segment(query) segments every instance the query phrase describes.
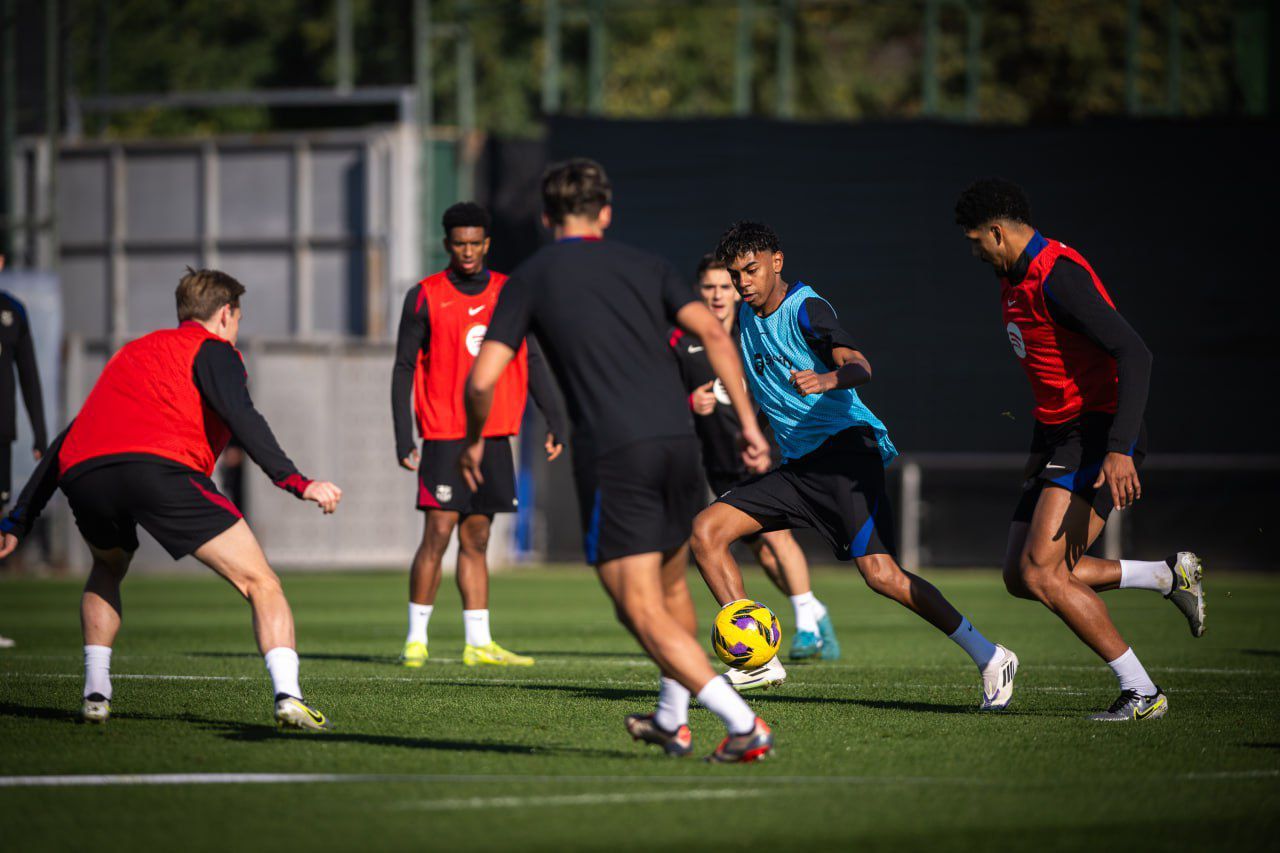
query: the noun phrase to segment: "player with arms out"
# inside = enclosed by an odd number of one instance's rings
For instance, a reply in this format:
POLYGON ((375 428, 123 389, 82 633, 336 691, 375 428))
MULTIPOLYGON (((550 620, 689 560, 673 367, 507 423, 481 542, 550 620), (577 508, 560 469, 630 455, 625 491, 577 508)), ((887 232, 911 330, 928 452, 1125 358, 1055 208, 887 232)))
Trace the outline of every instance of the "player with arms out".
POLYGON ((1126 509, 1142 496, 1137 470, 1145 455, 1144 411, 1148 395, 1152 356, 1142 339, 1117 310, 1109 293, 1085 258, 1062 242, 1044 238, 1031 224, 1030 204, 1022 188, 1004 179, 988 178, 974 182, 958 199, 954 215, 976 257, 992 266, 1000 280, 1003 317, 1008 338, 1033 387, 1035 422, 1022 496, 1013 514, 1004 565, 1005 584, 1012 595, 1042 602, 1112 668, 1122 693, 1107 710, 1090 716, 1098 721, 1153 720, 1167 713, 1168 702, 1113 623, 1098 592, 1118 588, 1146 589, 1161 593, 1183 612, 1196 638, 1206 629, 1201 560, 1192 552, 1181 552, 1159 561, 1103 560, 1085 554, 1101 532, 1112 509, 1126 509))
POLYGON ((277 486, 332 513, 343 495, 335 484, 305 479, 282 450, 249 396, 246 370, 235 344, 241 320, 242 284, 221 271, 188 269, 176 289, 178 328, 156 331, 125 345, 110 359, 72 424, 54 441, 1 526, 0 558, 12 553, 58 487, 63 491, 94 560, 80 601, 85 663, 83 720, 103 723, 110 717, 112 648, 122 620, 121 584, 138 547, 137 526, 143 526, 175 560, 190 554, 232 584, 247 600, 252 610, 254 634, 272 680, 276 719, 280 726, 313 730, 330 728, 324 715, 302 701, 292 613, 279 580, 242 515, 210 479, 219 455, 233 435, 277 486))
POLYGON ((392 380, 392 405, 397 457, 404 468, 418 473, 418 509, 424 512, 423 536, 412 561, 407 635, 400 661, 409 668, 422 667, 428 658, 428 627, 442 575, 442 560, 454 530, 458 529, 457 583, 462 600, 465 641, 462 659, 466 665, 533 665, 534 659, 508 651, 491 639, 487 551, 493 515, 517 509, 516 482, 511 439, 519 430, 529 392, 550 425, 544 448, 552 461, 564 450, 556 436, 563 434, 562 420, 550 375, 532 337, 523 344, 497 385, 494 408, 484 428, 485 486, 474 492, 466 487, 458 465, 466 430, 462 390, 507 277, 485 267, 490 244, 490 216, 482 206, 468 201, 453 205, 443 214, 444 246, 450 260, 447 268, 424 279, 407 292, 400 321, 392 380), (413 445, 414 414, 422 443, 421 454, 413 445))
POLYGON ((612 219, 612 189, 601 165, 579 158, 550 167, 542 181, 544 221, 556 238, 517 269, 501 296, 467 386, 467 449, 462 456, 463 473, 476 488, 484 483, 482 427, 487 421, 499 381, 527 333, 535 332, 565 395, 573 428, 573 457, 587 561, 594 565, 620 619, 662 671, 657 712, 627 717, 628 733, 677 756, 693 751, 687 713, 691 694, 723 721, 729 733, 709 759, 718 762, 745 762, 760 758, 772 748, 772 733, 725 680, 715 674, 695 636, 696 617, 686 580, 686 543, 702 494, 698 444, 677 366, 669 351, 667 330, 674 325, 699 337, 742 422, 744 453, 750 467, 768 466, 768 445, 755 422, 737 354, 723 327, 668 264, 649 254, 602 238, 612 219))
POLYGON ((991 643, 928 582, 900 567, 894 557, 892 508, 885 484, 884 466, 898 454, 883 424, 862 402, 854 389, 871 381, 871 367, 824 298, 802 282, 789 285, 782 278, 784 258, 777 235, 765 224, 744 221, 734 224, 722 237, 715 254, 725 263, 744 300, 739 313, 740 341, 752 394, 770 421, 784 458, 781 467, 732 488, 698 516, 694 523, 693 550, 707 584, 721 605, 746 597, 741 574, 728 548, 735 540, 758 532, 805 526, 822 533, 838 560, 853 560, 870 588, 910 609, 956 642, 974 661, 983 679, 982 711, 1003 709, 1011 702, 1018 659, 1007 647, 991 643))
MULTIPOLYGON (((740 425, 724 386, 712 369, 701 340, 677 328, 669 341, 678 361, 702 450, 703 466, 713 495, 719 496, 749 477, 739 447, 740 425)), ((792 600, 796 621, 788 657, 795 661, 819 657, 825 660, 837 660, 840 655, 839 643, 826 608, 811 590, 808 561, 790 530, 778 530, 747 537, 745 541, 773 584, 792 600)), ((700 260, 697 271, 697 294, 734 340, 737 336, 737 311, 741 300, 724 263, 710 253, 700 260)), ((740 690, 764 687, 778 683, 786 676, 780 665, 752 670, 731 669, 724 675, 740 690)))

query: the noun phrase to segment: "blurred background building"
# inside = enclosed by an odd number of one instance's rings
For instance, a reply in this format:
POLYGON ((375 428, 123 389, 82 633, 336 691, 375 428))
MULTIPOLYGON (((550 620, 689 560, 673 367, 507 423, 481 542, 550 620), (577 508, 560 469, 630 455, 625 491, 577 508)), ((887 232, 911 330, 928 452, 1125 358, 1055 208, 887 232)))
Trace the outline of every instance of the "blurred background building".
MULTIPOLYGON (((273 560, 285 566, 406 566, 418 537, 412 477, 395 466, 388 398, 394 319, 405 289, 443 264, 438 217, 450 202, 475 197, 496 213, 492 267, 509 271, 542 242, 536 179, 549 160, 580 153, 604 161, 616 183, 615 237, 655 250, 688 272, 732 219, 765 218, 781 232, 791 274, 828 295, 877 368, 866 395, 906 455, 893 469, 907 565, 996 565, 1030 434, 1029 391, 1000 330, 996 285, 955 233, 950 205, 971 178, 998 172, 1027 186, 1042 230, 1084 251, 1157 356, 1148 422, 1152 449, 1143 504, 1109 527, 1103 550, 1153 556, 1192 546, 1231 566, 1266 567, 1264 536, 1280 507, 1269 400, 1280 371, 1272 327, 1278 304, 1267 274, 1277 175, 1280 13, 1266 0, 517 0, 269 0, 0 0, 0 248, 10 259, 1 286, 19 291, 44 331, 40 354, 52 419, 65 425, 111 351, 129 338, 172 322, 172 290, 185 264, 223 267, 247 284, 245 344, 256 399, 303 470, 340 481, 349 498, 335 521, 304 512, 254 470, 244 478, 245 506, 273 560)), ((507 560, 579 559, 578 529, 567 460, 545 469, 534 442, 521 449, 523 510, 499 535, 507 560)), ((82 560, 63 506, 55 512, 54 560, 82 560)), ((142 561, 165 562, 153 546, 142 561)))

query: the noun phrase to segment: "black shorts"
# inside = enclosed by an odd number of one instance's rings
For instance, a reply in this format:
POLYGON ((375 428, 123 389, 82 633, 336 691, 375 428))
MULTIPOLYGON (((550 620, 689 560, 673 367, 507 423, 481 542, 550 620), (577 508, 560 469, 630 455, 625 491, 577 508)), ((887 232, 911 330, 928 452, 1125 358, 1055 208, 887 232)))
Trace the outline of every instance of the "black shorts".
POLYGON ((473 492, 466 486, 458 462, 467 443, 465 439, 449 440, 423 440, 418 471, 418 490, 417 509, 425 511, 435 509, 458 512, 463 515, 487 515, 515 511, 518 507, 514 461, 509 437, 486 438, 481 470, 484 481, 477 492, 473 492))
POLYGON ((745 471, 725 472, 706 471, 707 482, 713 495, 717 498, 748 479, 751 475, 745 471))
POLYGON ((874 433, 867 427, 851 427, 831 437, 817 449, 770 472, 750 478, 717 499, 744 512, 761 523, 765 532, 800 527, 812 527, 822 535, 838 560, 846 561, 870 554, 895 554, 894 522, 891 503, 886 489, 884 465, 874 433))
POLYGON ((667 551, 684 543, 690 536, 693 518, 704 505, 704 488, 698 441, 694 436, 676 436, 641 440, 596 456, 584 453, 581 461, 575 446, 575 482, 578 495, 586 561, 593 565, 636 554, 667 551))
POLYGON ((0 441, 0 508, 6 507, 10 501, 12 484, 12 443, 7 441, 0 441))
POLYGON ((59 485, 67 497, 81 534, 90 545, 101 550, 122 549, 131 553, 138 548, 137 525, 141 525, 175 559, 188 555, 229 528, 242 518, 240 511, 205 474, 175 463, 134 461, 123 461, 72 473, 59 485))
MULTIPOLYGON (((1109 487, 1096 490, 1093 486, 1105 457, 1113 418, 1110 413, 1086 413, 1071 421, 1056 425, 1048 425, 1036 422, 1028 467, 1033 472, 1023 485, 1023 492, 1013 514, 1012 521, 1030 523, 1040 496, 1045 486, 1065 489, 1085 499, 1102 519, 1106 519, 1114 508, 1109 487)), ((1131 453, 1136 468, 1140 467, 1146 452, 1146 430, 1143 424, 1131 453)))

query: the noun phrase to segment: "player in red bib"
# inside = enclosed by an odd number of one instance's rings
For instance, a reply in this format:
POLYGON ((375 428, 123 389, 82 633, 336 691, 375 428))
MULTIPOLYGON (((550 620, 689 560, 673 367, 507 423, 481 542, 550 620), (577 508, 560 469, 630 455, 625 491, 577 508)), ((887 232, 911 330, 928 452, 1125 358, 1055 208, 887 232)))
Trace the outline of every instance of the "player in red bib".
POLYGON ((1064 243, 1046 238, 1031 226, 1030 202, 1019 186, 1000 178, 975 181, 958 199, 955 216, 976 257, 993 266, 1001 282, 1002 323, 1011 346, 1032 384, 1035 423, 1022 497, 1013 515, 1004 567, 1005 583, 1012 595, 1042 602, 1114 670, 1122 693, 1109 709, 1091 716, 1098 721, 1151 720, 1166 714, 1169 702, 1116 629, 1098 592, 1122 587, 1159 591, 1182 611, 1196 638, 1205 632, 1201 560, 1192 552, 1181 552, 1159 561, 1103 560, 1085 554, 1101 532, 1111 509, 1127 509, 1142 496, 1138 470, 1145 455, 1144 409, 1147 400, 1152 357, 1141 338, 1120 315, 1110 294, 1085 258, 1064 243))
POLYGON ((427 632, 441 578, 443 557, 454 530, 458 529, 457 583, 462 597, 465 638, 463 658, 465 665, 532 665, 534 659, 510 652, 493 641, 489 628, 487 550, 493 515, 518 509, 511 439, 519 431, 528 392, 549 423, 545 446, 549 461, 561 455, 562 420, 549 372, 534 341, 529 339, 503 375, 496 390, 494 408, 485 426, 484 487, 474 492, 464 482, 458 464, 467 428, 462 391, 507 277, 484 267, 490 244, 490 217, 483 207, 469 202, 451 206, 443 215, 444 245, 449 257, 449 267, 422 280, 407 293, 401 315, 392 380, 392 405, 397 455, 403 468, 419 472, 417 507, 425 513, 423 535, 411 568, 408 632, 400 661, 407 667, 420 668, 428 658, 427 632), (414 414, 422 444, 421 454, 413 445, 414 414))
POLYGON ((108 362, 74 421, 50 446, 9 515, 1 523, 0 559, 14 551, 56 489, 63 490, 94 560, 80 603, 86 672, 82 719, 104 723, 111 713, 110 657, 122 616, 120 586, 139 544, 136 529, 139 524, 176 559, 190 554, 230 582, 251 604, 255 635, 272 680, 277 722, 283 726, 316 730, 330 727, 324 715, 302 701, 292 614, 279 581, 237 507, 220 492, 211 478, 218 457, 233 435, 277 486, 332 513, 342 494, 335 484, 305 479, 284 453, 248 394, 246 369, 235 346, 240 324, 242 284, 218 270, 187 271, 176 291, 179 327, 154 332, 123 346, 108 362))

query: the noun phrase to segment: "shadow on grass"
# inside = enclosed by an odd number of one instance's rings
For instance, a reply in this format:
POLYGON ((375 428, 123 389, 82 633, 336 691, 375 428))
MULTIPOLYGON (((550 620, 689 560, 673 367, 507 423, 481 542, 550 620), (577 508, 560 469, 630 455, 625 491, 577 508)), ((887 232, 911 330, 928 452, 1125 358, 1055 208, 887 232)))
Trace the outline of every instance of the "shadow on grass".
MULTIPOLYGON (((395 656, 323 653, 299 653, 299 659, 306 660, 340 661, 360 663, 395 664, 400 660, 395 656)), ((193 657, 220 658, 244 658, 261 659, 261 654, 257 652, 226 652, 204 651, 190 651, 183 653, 193 657)))
POLYGON ((1247 648, 1241 650, 1244 654, 1253 656, 1276 657, 1280 657, 1280 649, 1267 649, 1247 648))
MULTIPOLYGON (((374 746, 449 752, 488 753, 540 756, 572 756, 632 759, 643 756, 635 752, 562 746, 542 746, 439 738, 337 731, 314 734, 294 731, 284 731, 267 724, 215 719, 189 713, 159 714, 115 711, 112 720, 167 722, 189 724, 230 741, 255 743, 277 740, 298 739, 323 743, 352 743, 374 746)), ((52 720, 79 725, 79 715, 68 709, 0 703, 0 717, 52 720)))

